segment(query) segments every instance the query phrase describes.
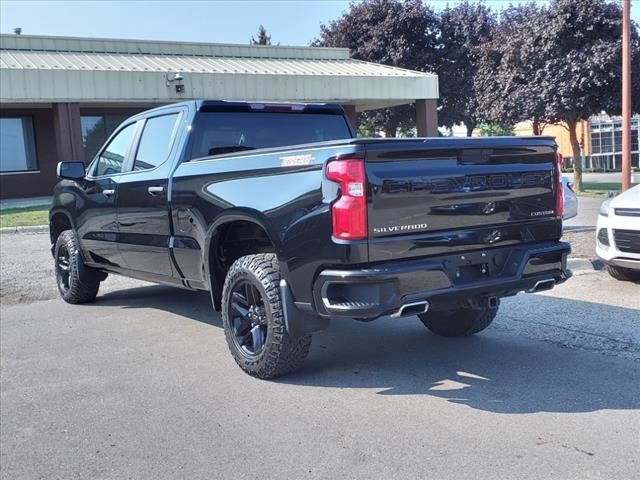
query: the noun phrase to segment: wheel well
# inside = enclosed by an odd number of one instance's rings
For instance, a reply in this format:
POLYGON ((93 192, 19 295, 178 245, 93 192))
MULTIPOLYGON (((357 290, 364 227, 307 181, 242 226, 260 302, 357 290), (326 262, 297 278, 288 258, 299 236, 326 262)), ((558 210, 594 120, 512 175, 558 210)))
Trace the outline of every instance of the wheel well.
POLYGON ((63 231, 72 229, 72 225, 69 219, 65 214, 61 213, 57 213, 52 216, 50 223, 50 233, 51 243, 55 244, 59 236, 63 231))
POLYGON ((214 238, 210 245, 209 256, 209 264, 211 275, 211 285, 214 302, 218 308, 222 295, 222 290, 227 271, 236 260, 242 256, 259 253, 275 253, 275 248, 263 227, 251 221, 238 220, 223 224, 218 228, 214 238))

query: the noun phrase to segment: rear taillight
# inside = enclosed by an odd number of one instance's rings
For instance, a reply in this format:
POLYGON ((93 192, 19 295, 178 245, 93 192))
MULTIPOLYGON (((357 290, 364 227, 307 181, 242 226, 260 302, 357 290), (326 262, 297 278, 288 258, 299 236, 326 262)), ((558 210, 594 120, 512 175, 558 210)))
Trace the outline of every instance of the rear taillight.
POLYGON ((561 153, 556 153, 556 213, 556 217, 561 219, 563 216, 563 210, 564 206, 563 197, 562 172, 564 166, 563 161, 563 157, 561 153))
POLYGON ((344 159, 328 162, 326 169, 326 178, 340 184, 340 196, 332 206, 332 216, 333 234, 336 238, 348 240, 361 240, 367 238, 366 180, 363 159, 344 159))

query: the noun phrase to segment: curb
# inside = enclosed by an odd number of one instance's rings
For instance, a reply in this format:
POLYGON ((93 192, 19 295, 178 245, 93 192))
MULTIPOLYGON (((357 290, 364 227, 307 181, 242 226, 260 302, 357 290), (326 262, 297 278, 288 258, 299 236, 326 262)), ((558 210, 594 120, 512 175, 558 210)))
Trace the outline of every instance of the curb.
POLYGON ((0 234, 27 234, 46 233, 50 230, 48 225, 40 225, 41 226, 6 227, 0 228, 0 234))
POLYGON ((574 276, 578 276, 582 275, 595 273, 598 271, 596 267, 592 261, 586 258, 569 258, 567 261, 567 266, 571 271, 574 276))
POLYGON ((563 234, 566 233, 580 233, 584 232, 595 231, 596 230, 596 226, 579 226, 573 227, 569 226, 565 226, 564 228, 563 226, 563 234))

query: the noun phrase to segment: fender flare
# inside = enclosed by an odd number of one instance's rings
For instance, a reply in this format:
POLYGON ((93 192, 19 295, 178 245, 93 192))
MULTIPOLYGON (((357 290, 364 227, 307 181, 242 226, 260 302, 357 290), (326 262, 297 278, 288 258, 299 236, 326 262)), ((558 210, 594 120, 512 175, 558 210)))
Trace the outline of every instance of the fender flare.
POLYGON ((257 211, 249 210, 235 210, 231 211, 227 210, 216 218, 207 229, 206 240, 203 250, 203 264, 205 271, 205 281, 208 282, 209 291, 216 309, 220 308, 219 302, 215 299, 222 297, 218 287, 218 282, 212 281, 213 273, 210 267, 211 263, 210 254, 212 243, 217 240, 217 232, 219 228, 229 223, 236 221, 245 221, 253 223, 263 229, 275 249, 276 256, 280 259, 282 252, 281 244, 277 241, 273 241, 278 238, 273 233, 269 227, 264 215, 257 211))
POLYGON ((49 213, 48 220, 49 218, 49 229, 50 239, 53 244, 54 240, 52 236, 52 220, 55 216, 60 214, 65 216, 72 228, 75 232, 76 226, 75 228, 75 223, 71 215, 66 209, 60 208, 53 208, 49 213))

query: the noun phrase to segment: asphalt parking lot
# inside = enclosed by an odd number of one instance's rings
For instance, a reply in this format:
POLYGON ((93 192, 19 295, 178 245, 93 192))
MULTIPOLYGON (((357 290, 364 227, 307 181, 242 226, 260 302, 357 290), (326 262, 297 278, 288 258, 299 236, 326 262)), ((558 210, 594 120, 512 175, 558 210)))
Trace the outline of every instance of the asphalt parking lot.
POLYGON ((271 382, 252 379, 236 367, 226 348, 219 315, 212 312, 207 295, 162 287, 110 276, 95 304, 73 307, 58 300, 46 235, 0 235, 0 365, 1 473, 6 479, 315 478, 633 479, 640 475, 640 285, 614 281, 604 271, 586 271, 547 294, 521 295, 504 301, 494 325, 480 336, 464 339, 445 339, 430 334, 416 318, 384 319, 372 323, 334 322, 330 329, 315 336, 310 355, 302 372, 271 382))

